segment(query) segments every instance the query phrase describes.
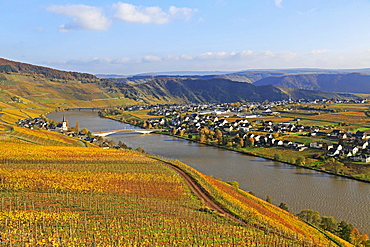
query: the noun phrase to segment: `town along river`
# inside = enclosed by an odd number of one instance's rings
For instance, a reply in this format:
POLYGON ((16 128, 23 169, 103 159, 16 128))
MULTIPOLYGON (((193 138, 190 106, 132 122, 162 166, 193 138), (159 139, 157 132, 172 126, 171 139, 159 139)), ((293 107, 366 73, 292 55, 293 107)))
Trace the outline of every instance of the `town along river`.
MULTIPOLYGON (((225 181, 239 181, 240 188, 247 191, 251 191, 257 196, 263 199, 270 197, 273 204, 278 205, 282 202, 286 204, 291 212, 295 214, 305 209, 310 209, 320 212, 322 216, 333 216, 338 222, 343 220, 354 225, 364 233, 370 234, 370 183, 361 182, 311 170, 246 155, 235 152, 199 144, 165 135, 155 134, 144 135, 131 132, 120 132, 107 137, 108 140, 121 141, 134 149, 140 146, 148 153, 172 159, 177 159, 206 174, 221 178, 225 181)), ((98 117, 97 112, 84 110, 52 113, 47 117, 61 122, 64 114, 71 127, 78 120, 81 128, 87 128, 92 132, 127 128, 132 130, 132 126, 108 119, 98 117)))

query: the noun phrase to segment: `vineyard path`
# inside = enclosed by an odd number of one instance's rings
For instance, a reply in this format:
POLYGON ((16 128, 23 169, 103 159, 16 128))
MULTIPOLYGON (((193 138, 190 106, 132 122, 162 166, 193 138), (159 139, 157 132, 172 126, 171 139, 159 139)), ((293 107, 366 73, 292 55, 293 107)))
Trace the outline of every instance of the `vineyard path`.
POLYGON ((221 215, 223 215, 228 218, 245 226, 250 226, 244 221, 238 218, 231 213, 221 205, 215 202, 215 200, 205 192, 205 190, 196 182, 195 182, 193 178, 181 169, 174 165, 162 161, 162 165, 163 164, 170 168, 174 170, 186 181, 190 188, 193 193, 204 202, 205 206, 216 211, 217 212, 221 215))

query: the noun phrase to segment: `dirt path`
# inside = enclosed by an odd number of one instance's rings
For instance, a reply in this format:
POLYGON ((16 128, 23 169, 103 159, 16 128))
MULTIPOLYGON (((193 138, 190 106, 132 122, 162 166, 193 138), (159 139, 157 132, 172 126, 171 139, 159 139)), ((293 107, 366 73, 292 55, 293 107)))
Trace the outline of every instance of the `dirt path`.
POLYGON ((247 226, 251 226, 247 224, 247 223, 240 219, 236 217, 232 214, 226 209, 214 201, 214 199, 209 196, 201 186, 194 181, 192 177, 185 172, 179 168, 171 164, 164 162, 162 162, 163 164, 179 173, 180 176, 183 177, 188 184, 192 192, 204 202, 205 206, 216 211, 220 214, 228 218, 241 224, 247 226))

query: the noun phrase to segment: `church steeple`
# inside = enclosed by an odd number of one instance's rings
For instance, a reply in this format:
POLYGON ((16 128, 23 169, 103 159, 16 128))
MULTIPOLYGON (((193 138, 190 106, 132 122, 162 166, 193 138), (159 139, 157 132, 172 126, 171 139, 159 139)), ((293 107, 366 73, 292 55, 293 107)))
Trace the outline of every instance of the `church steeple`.
POLYGON ((68 129, 67 122, 65 118, 65 115, 63 114, 62 129, 62 131, 68 131, 68 129))

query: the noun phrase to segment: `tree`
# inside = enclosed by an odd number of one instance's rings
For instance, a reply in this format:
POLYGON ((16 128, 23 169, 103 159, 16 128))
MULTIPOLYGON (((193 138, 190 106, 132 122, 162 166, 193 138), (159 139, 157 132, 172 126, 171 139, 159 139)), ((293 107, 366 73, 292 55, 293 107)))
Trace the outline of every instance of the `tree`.
POLYGON ((185 132, 185 129, 181 129, 179 132, 180 137, 181 136, 184 136, 185 132))
POLYGON ((248 147, 252 147, 256 144, 255 143, 254 139, 250 137, 251 138, 247 138, 245 142, 245 146, 248 147))
POLYGON ((338 224, 338 228, 337 235, 341 238, 349 242, 350 241, 350 237, 353 227, 352 225, 345 222, 346 221, 342 221, 338 224))
POLYGON ((307 209, 306 210, 302 210, 301 212, 297 214, 298 217, 303 220, 316 226, 320 226, 319 225, 321 221, 321 217, 319 212, 313 210, 307 209))
POLYGON ((340 139, 338 143, 339 145, 344 146, 345 146, 345 143, 344 139, 340 139))
POLYGON ((207 128, 204 128, 200 130, 199 133, 199 142, 204 143, 210 140, 208 139, 211 138, 212 134, 207 128))
POLYGON ((335 161, 334 164, 334 170, 336 174, 338 174, 342 172, 344 167, 344 164, 338 161, 335 161))
POLYGON ((274 160, 281 161, 282 161, 282 155, 277 153, 275 154, 274 155, 274 160))
POLYGON ((225 183, 229 184, 234 187, 238 189, 239 187, 239 183, 236 181, 229 181, 225 183))
POLYGON ((324 230, 326 230, 332 233, 336 233, 338 229, 338 224, 336 220, 332 217, 323 216, 321 219, 320 227, 324 230))
POLYGON ((219 129, 218 128, 215 132, 215 136, 217 139, 219 144, 222 144, 223 138, 223 134, 221 130, 219 129))
POLYGON ((270 197, 268 196, 267 195, 266 202, 273 204, 272 203, 272 201, 270 197))
POLYGON ((356 246, 360 246, 360 244, 361 244, 363 240, 360 232, 357 228, 353 228, 351 231, 350 236, 350 243, 354 244, 356 246))
POLYGON ((111 140, 109 142, 108 140, 108 145, 112 147, 113 146, 115 146, 115 142, 111 140))
POLYGON ((76 120, 75 127, 76 132, 78 133, 80 130, 80 124, 78 120, 76 120))
POLYGON ((240 146, 241 147, 245 147, 245 142, 243 138, 240 138, 239 142, 240 146))
POLYGON ((97 141, 101 142, 105 140, 104 139, 102 136, 97 136, 94 138, 98 140, 97 141))
POLYGON ((125 149, 129 148, 128 147, 126 144, 121 141, 119 141, 118 144, 119 147, 125 149))
POLYGON ((305 160, 305 157, 301 156, 297 157, 297 158, 295 162, 295 164, 300 166, 304 164, 305 160))
POLYGON ((286 204, 284 203, 280 203, 280 205, 278 207, 288 212, 289 212, 289 210, 286 204))
POLYGON ((142 147, 138 147, 138 149, 137 147, 135 151, 142 153, 145 153, 145 151, 142 147))
POLYGON ((86 135, 88 135, 89 130, 87 128, 84 128, 79 132, 86 135))

